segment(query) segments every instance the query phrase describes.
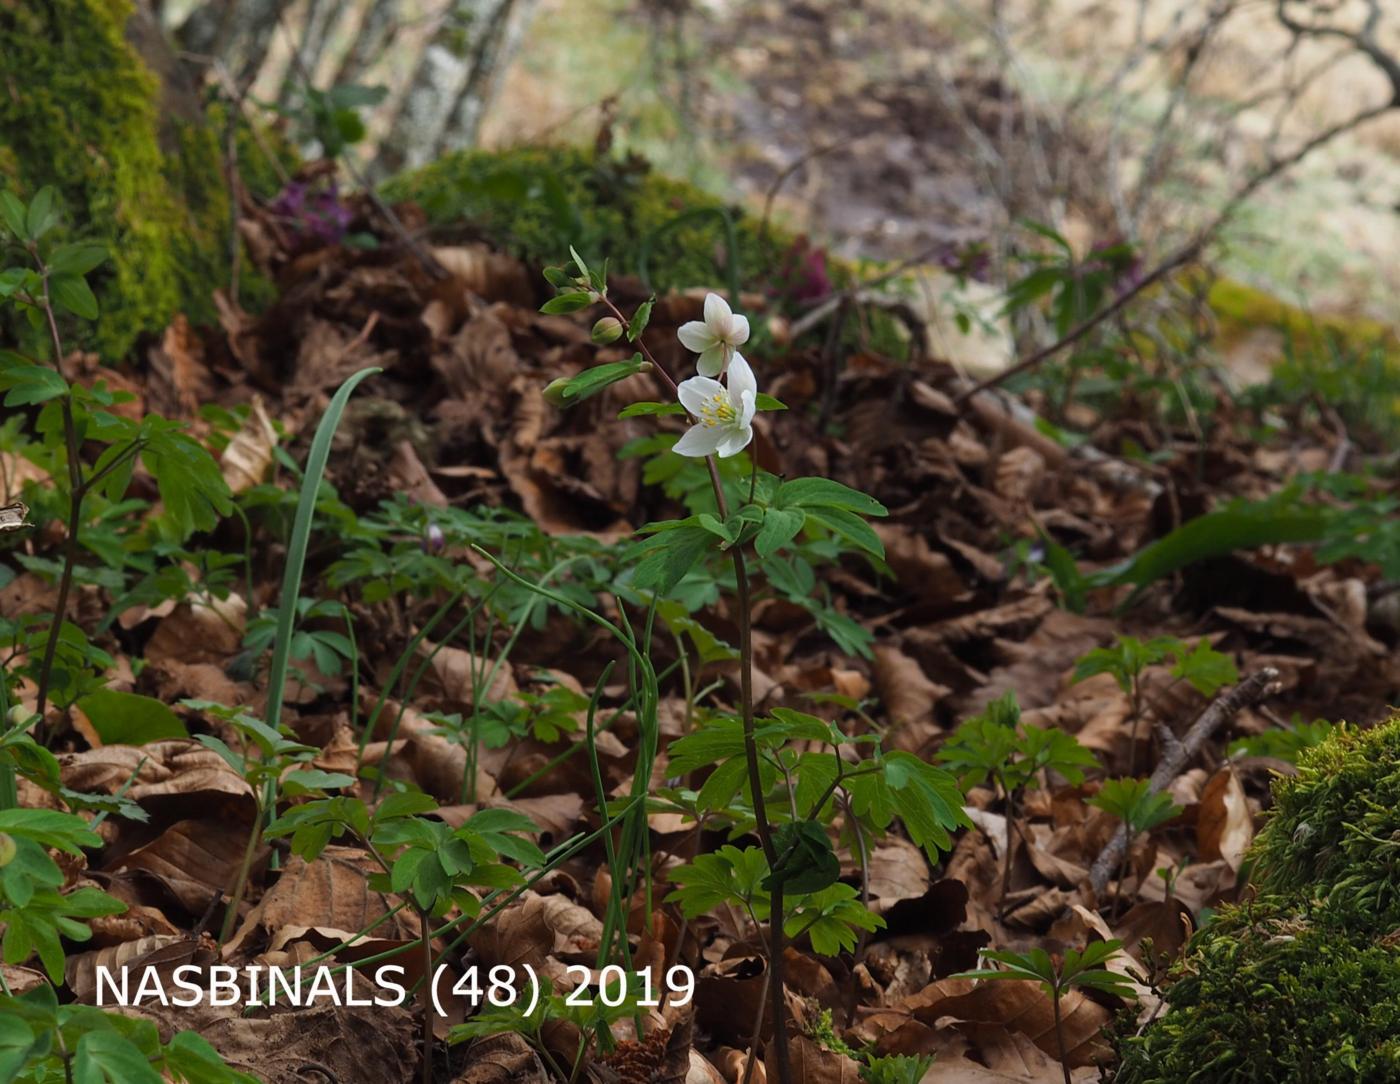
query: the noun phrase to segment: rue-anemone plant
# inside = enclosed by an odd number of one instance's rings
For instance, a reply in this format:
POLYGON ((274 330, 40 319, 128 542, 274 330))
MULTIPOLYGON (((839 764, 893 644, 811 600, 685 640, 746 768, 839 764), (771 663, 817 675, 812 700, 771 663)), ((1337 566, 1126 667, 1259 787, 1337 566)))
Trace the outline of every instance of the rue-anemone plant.
MULTIPOLYGON (((617 593, 646 611, 641 635, 635 634, 623 605, 615 621, 588 610, 589 618, 619 637, 646 692, 638 701, 642 738, 633 785, 647 801, 631 803, 633 828, 610 855, 615 894, 651 893, 644 816, 656 808, 682 812, 702 827, 728 827, 731 842, 756 836, 759 847, 730 846, 671 872, 672 899, 688 917, 727 902, 745 909, 757 930, 767 924, 767 1002, 773 1007, 773 1039, 780 1084, 791 1084, 782 991, 785 944, 804 938, 818 954, 850 950, 879 923, 852 886, 840 882, 841 866, 831 841, 834 834, 864 865, 872 843, 899 818, 911 839, 934 857, 951 846, 951 831, 969 826, 956 777, 907 753, 883 751, 872 734, 848 735, 834 723, 782 707, 757 718, 754 704, 752 610, 756 592, 792 580, 790 558, 805 539, 830 539, 844 552, 882 563, 884 548, 867 520, 888 514, 878 500, 821 476, 783 479, 753 466, 746 476, 729 468, 753 440, 756 415, 786 408, 760 391, 757 372, 739 350, 749 340, 749 321, 714 293, 704 303, 704 317, 679 328, 680 344, 698 355, 696 375, 677 379, 643 342, 653 300, 626 315, 609 296, 606 269, 591 269, 572 247, 570 263, 544 271, 558 294, 542 306, 545 313, 569 313, 600 305, 606 312, 593 326, 593 341, 601 347, 625 340, 637 348, 628 360, 601 363, 545 387, 546 400, 565 410, 638 373, 652 373, 670 400, 633 402, 620 418, 681 416, 691 423, 669 449, 676 455, 703 462, 709 479, 709 507, 691 506, 689 516, 645 524, 630 551, 617 593), (697 711, 695 729, 671 745, 667 773, 682 784, 646 794, 656 747, 656 681, 648 650, 656 612, 686 576, 714 559, 728 562, 733 576, 722 586, 738 635, 738 701, 735 709, 697 711)), ((605 952, 614 933, 620 954, 627 954, 625 928, 605 933, 605 952)))

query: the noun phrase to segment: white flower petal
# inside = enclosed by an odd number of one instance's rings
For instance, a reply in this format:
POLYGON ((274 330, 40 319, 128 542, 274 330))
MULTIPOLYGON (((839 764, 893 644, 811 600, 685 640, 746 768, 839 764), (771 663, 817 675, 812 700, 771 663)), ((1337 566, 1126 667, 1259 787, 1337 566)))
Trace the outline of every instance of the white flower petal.
POLYGON ((741 428, 746 428, 750 426, 756 411, 756 395, 746 390, 741 393, 741 402, 737 410, 737 416, 735 425, 741 428))
POLYGON ((725 395, 725 389, 718 381, 705 376, 697 376, 681 382, 677 390, 679 400, 690 414, 699 417, 705 405, 713 400, 715 395, 725 395))
POLYGON ((683 434, 673 447, 673 451, 684 456, 701 458, 714 454, 720 444, 733 436, 732 430, 726 427, 709 427, 699 424, 694 424, 683 434))
POLYGON ((682 325, 678 330, 678 339, 687 350, 698 353, 705 351, 716 345, 717 339, 708 324, 700 321, 691 321, 682 325))
POLYGON ((716 450, 719 457, 726 458, 734 455, 743 450, 753 440, 753 431, 751 426, 746 426, 737 429, 725 428, 723 438, 718 444, 716 450))
POLYGON ((742 315, 736 314, 732 317, 729 332, 726 338, 730 344, 737 347, 743 344, 748 340, 750 332, 749 323, 746 317, 742 315))
POLYGON ((726 328, 732 315, 732 311, 726 301, 716 293, 709 293, 705 299, 704 308, 704 321, 717 336, 721 336, 726 328))
POLYGON ((735 352, 729 364, 727 372, 728 398, 737 411, 742 408, 744 392, 755 398, 757 394, 756 378, 750 366, 742 354, 735 352))
POLYGON ((717 343, 704 351, 697 360, 697 370, 704 376, 714 378, 719 376, 724 370, 728 358, 732 353, 732 349, 726 347, 722 344, 717 343))

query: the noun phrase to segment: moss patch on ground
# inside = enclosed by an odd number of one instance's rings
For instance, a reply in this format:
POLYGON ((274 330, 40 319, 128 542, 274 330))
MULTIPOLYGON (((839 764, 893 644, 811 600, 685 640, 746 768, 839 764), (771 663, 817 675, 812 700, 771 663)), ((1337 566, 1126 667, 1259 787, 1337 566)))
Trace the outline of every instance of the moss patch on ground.
POLYGON ((1400 1081, 1400 844, 1400 716, 1381 726, 1360 732, 1345 727, 1302 756, 1297 775, 1275 783, 1276 807, 1251 852, 1261 899, 1225 909, 1196 935, 1167 992, 1168 1012, 1140 1035, 1122 1039, 1118 1084, 1165 1084, 1169 1082, 1400 1081))
POLYGON ((790 238, 775 236, 765 245, 759 222, 692 185, 660 175, 640 158, 613 160, 576 147, 524 147, 501 151, 461 151, 386 182, 382 191, 386 199, 418 203, 436 228, 471 223, 490 241, 535 266, 562 263, 571 244, 590 259, 606 257, 617 272, 642 275, 659 291, 678 286, 721 285, 728 281, 729 261, 735 259, 739 282, 752 283, 773 263, 773 253, 790 243, 790 238), (735 227, 732 247, 723 217, 727 215, 735 227))
MULTIPOLYGON (((129 0, 49 0, 42 4, 0 5, 0 183, 27 198, 48 183, 62 192, 67 234, 106 245, 112 257, 91 277, 103 315, 81 343, 114 360, 126 354, 143 333, 161 330, 177 311, 198 322, 214 319, 211 292, 228 281, 230 212, 218 135, 207 123, 174 120, 162 110, 160 84, 124 38, 132 8, 129 0)), ((25 333, 16 321, 0 331, 25 341, 25 333)))

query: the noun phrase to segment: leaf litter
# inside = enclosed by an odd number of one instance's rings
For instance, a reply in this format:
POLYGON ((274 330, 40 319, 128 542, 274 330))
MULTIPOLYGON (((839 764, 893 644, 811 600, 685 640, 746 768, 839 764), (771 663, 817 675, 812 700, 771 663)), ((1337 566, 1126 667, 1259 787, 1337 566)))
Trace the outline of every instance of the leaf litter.
MULTIPOLYGON (((1049 569, 1047 546, 1068 546, 1100 570, 1125 561, 1173 526, 1170 509, 1277 490, 1312 452, 1324 463, 1332 433, 1297 433, 1298 455, 1266 455, 1240 417, 1223 416, 1194 460, 1147 466, 1115 457, 1111 421, 1083 454, 1047 439, 999 395, 957 408, 962 377, 935 359, 911 368, 864 348, 843 359, 829 431, 817 424, 828 368, 819 351, 798 349, 760 360, 790 410, 762 419, 756 457, 858 485, 893 511, 880 528, 889 574, 852 561, 821 572, 835 611, 872 641, 870 656, 836 647, 806 612, 774 599, 756 608, 756 684, 761 708, 794 707, 882 733, 889 747, 932 758, 960 723, 1014 690, 1026 724, 1068 732, 1097 754, 1108 776, 1150 773, 1166 739, 1178 740, 1211 702, 1159 661, 1142 670, 1137 698, 1107 674, 1075 681, 1077 660, 1124 637, 1206 640, 1244 675, 1277 670, 1270 694, 1235 712, 1169 782, 1180 815, 1130 841, 1108 892, 1095 892, 1089 872, 1115 833, 1112 818, 1089 805, 1100 775, 1078 785, 1041 771, 1013 811, 989 784, 968 791, 971 822, 938 868, 898 833, 874 846, 864 872, 848 847, 841 873, 887 922, 850 953, 824 958, 797 941, 788 962, 795 1084, 854 1084, 860 1068, 848 1049, 935 1057, 925 1081, 1060 1081, 1050 999, 1037 986, 950 977, 976 965, 979 947, 1067 949, 1093 939, 1121 938, 1135 974, 1160 976, 1206 909, 1231 900, 1279 758, 1226 757, 1227 742, 1272 731, 1288 717, 1375 720, 1400 680, 1400 658, 1367 611, 1376 569, 1354 559, 1323 566, 1304 553, 1265 547, 1189 565, 1140 587, 1087 587, 1080 613, 1049 569)), ((398 493, 424 508, 520 509, 547 535, 602 547, 628 537, 669 502, 623 446, 652 432, 645 419, 608 424, 636 394, 609 389, 567 413, 547 408, 538 389, 612 355, 589 344, 588 317, 540 316, 537 270, 482 245, 433 249, 446 282, 392 247, 277 255, 279 299, 258 317, 221 298, 222 327, 200 331, 178 319, 126 384, 210 436, 202 402, 245 413, 222 447, 223 474, 236 493, 290 484, 278 454, 298 455, 334 387, 365 364, 384 368, 347 415, 328 473, 339 497, 361 517, 398 493)), ((607 640, 552 611, 513 630, 472 623, 451 641, 427 626, 433 605, 408 595, 354 606, 367 659, 357 690, 308 669, 285 717, 327 771, 367 765, 434 795, 448 824, 485 807, 525 811, 547 846, 600 823, 578 701, 618 653, 607 640), (531 695, 533 725, 471 758, 441 720, 519 702, 531 695), (423 674, 407 691, 391 662, 411 647, 423 674)), ((146 818, 110 817, 89 869, 70 869, 130 903, 129 914, 95 922, 91 946, 68 960, 67 993, 92 1002, 98 963, 335 959, 344 963, 414 941, 418 919, 370 883, 371 858, 356 846, 331 846, 313 864, 262 846, 234 937, 220 949, 210 936, 256 813, 251 789, 220 757, 192 740, 96 745, 73 731, 59 757, 65 787, 132 801, 146 818)), ((661 1012, 644 1036, 620 1020, 617 1048, 588 1062, 590 1079, 735 1084, 776 1074, 747 1051, 768 975, 757 929, 725 907, 688 923, 657 894, 633 901, 629 930, 637 958, 686 964, 698 975, 693 1009, 661 1012)), ((251 558, 244 593, 124 612, 104 642, 139 691, 172 703, 192 733, 221 734, 218 721, 178 705, 184 698, 263 706, 242 650, 250 620, 277 602, 277 554, 251 558)), ((147 1010, 164 1029, 197 1028, 235 1065, 274 1082, 327 1071, 333 1079, 412 1079, 420 1056, 412 1010, 336 1008, 260 1012, 147 1010)), ((453 966, 528 963, 566 989, 572 964, 593 967, 609 890, 601 845, 572 859, 447 955, 453 966)), ((456 1049, 443 1069, 464 1084, 546 1079, 550 1071, 520 1036, 499 1033, 456 1049)), ((1062 1000, 1068 1065, 1084 1080, 1112 1056, 1103 1031, 1123 1005, 1099 992, 1071 991, 1062 1000)), ((598 737, 600 782, 615 796, 630 789, 636 727, 621 685, 602 690, 612 722, 598 737)), ((733 616, 711 607, 692 683, 723 703, 734 699, 733 616)), ((715 842, 686 822, 653 817, 656 876, 715 842)), ((674 364, 676 326, 702 317, 701 291, 658 302, 648 340, 674 364)), ((23 574, 4 589, 6 613, 40 612, 51 603, 39 578, 23 574)), ((670 686, 660 712, 668 740, 690 726, 684 694, 670 686)), ((557 1023, 543 1048, 572 1059, 578 1031, 557 1023)), ((618 279, 619 300, 644 301, 639 283, 618 279)), ((26 986, 22 968, 5 967, 12 989, 26 986)), ((445 559, 481 565, 463 550, 445 559)))

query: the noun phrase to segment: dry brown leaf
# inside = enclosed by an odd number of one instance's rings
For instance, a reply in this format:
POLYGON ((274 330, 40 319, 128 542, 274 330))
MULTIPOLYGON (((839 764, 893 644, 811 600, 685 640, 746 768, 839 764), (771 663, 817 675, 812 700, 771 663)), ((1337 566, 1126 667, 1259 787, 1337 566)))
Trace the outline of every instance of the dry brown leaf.
POLYGON ((454 1079, 454 1084, 546 1084, 550 1079, 536 1051, 517 1033, 505 1032, 477 1039, 467 1049, 467 1067, 454 1079))
MULTIPOLYGON (((929 1026, 947 1017, 976 1043, 986 1027, 1005 1028, 1025 1034, 1046 1053, 1058 1057, 1059 1049, 1054 1023, 1054 1011, 1047 995, 1034 983, 990 981, 973 984, 970 980, 944 979, 933 984, 907 1001, 905 1009, 929 1026)), ((1110 1059, 1112 1052, 1100 1033, 1113 1016, 1108 1010, 1074 989, 1060 999, 1061 1018, 1067 1050, 1065 1060, 1071 1067, 1092 1065, 1110 1059)))
MULTIPOLYGON (((334 1080, 347 1083, 366 1079, 366 1067, 372 1067, 374 1084, 413 1084, 420 1061, 417 1025, 411 1011, 403 1007, 338 1006, 319 998, 315 1004, 304 1008, 276 1007, 252 1016, 243 1015, 244 1006, 215 1007, 204 1004, 186 1008, 149 1003, 124 1011, 153 1020, 166 1041, 177 1031, 192 1030, 211 1043, 231 1067, 252 1075, 265 1084, 306 1084, 310 1081, 334 1080)), ((368 991, 357 991, 357 1000, 366 998, 368 991)))
POLYGON ((495 702, 512 698, 519 693, 510 664, 505 661, 497 668, 495 659, 477 656, 463 649, 447 645, 437 645, 425 639, 419 645, 420 656, 431 659, 424 687, 426 691, 436 691, 445 699, 452 711, 469 712, 474 705, 478 690, 485 702, 495 702))
POLYGON ((951 691, 929 678, 916 660, 893 645, 881 644, 874 648, 874 675, 875 685, 890 717, 898 729, 890 737, 894 746, 907 751, 917 751, 932 735, 934 727, 934 711, 936 704, 951 691))
POLYGON ((1045 476, 1046 468, 1045 460, 1031 447, 1021 446, 1008 451, 997 461, 994 486, 997 493, 1008 500, 1027 503, 1032 500, 1045 476))
MULTIPOLYGON (((237 951, 256 930, 277 931, 287 926, 327 928, 356 931, 368 928, 396 906, 392 897, 370 890, 367 877, 380 869, 366 853, 350 848, 331 845, 311 864, 294 855, 224 948, 225 957, 237 951)), ((405 908, 373 929, 374 936, 396 940, 410 939, 420 935, 415 916, 405 908)))
POLYGON ((968 586, 946 555, 932 549, 926 537, 901 524, 876 524, 875 528, 885 546, 887 562, 894 571, 898 579, 920 602, 940 606, 952 605, 970 599, 972 594, 968 586))
POLYGON ((514 903, 502 911, 493 923, 476 931, 468 940, 480 955, 483 965, 488 967, 502 964, 517 967, 528 964, 543 971, 552 956, 577 958, 596 953, 602 934, 602 924, 588 909, 560 895, 542 896, 527 891, 514 903))
POLYGON ((149 809, 174 810, 189 809, 188 815, 209 815, 216 810, 221 817, 242 811, 246 820, 251 820, 254 797, 252 789, 217 753, 191 740, 168 740, 137 747, 116 745, 60 756, 62 783, 75 790, 111 794, 126 786, 125 796, 149 809))
POLYGON ((161 620, 146 647, 146 658, 151 662, 169 660, 185 663, 210 663, 221 666, 242 649, 242 642, 246 629, 246 603, 238 593, 231 593, 227 598, 183 603, 161 620))
POLYGON ((122 858, 115 870, 141 870, 158 879, 189 913, 199 915, 206 911, 216 897, 223 898, 230 891, 246 847, 251 827, 249 823, 224 819, 179 820, 149 843, 137 848, 122 858))
POLYGON ((1200 857, 1205 860, 1223 859, 1233 871, 1238 871, 1254 835, 1254 823, 1247 796, 1239 779, 1230 766, 1226 765, 1219 770, 1206 785, 1201 797, 1197 817, 1197 842, 1200 857))
POLYGON ((273 461, 278 435, 261 397, 255 395, 251 402, 248 415, 239 429, 230 440, 220 457, 220 469, 224 480, 234 494, 242 493, 261 483, 265 479, 273 461))
MULTIPOLYGON (((804 1035, 794 1035, 789 1038, 788 1051, 791 1084, 858 1084, 860 1076, 858 1063, 849 1056, 825 1049, 815 1040, 804 1035)), ((768 1076, 778 1079, 776 1060, 776 1045, 770 1042, 765 1051, 765 1065, 768 1076)))
POLYGON ((880 915, 901 901, 920 898, 928 891, 930 883, 928 864, 922 851, 906 840, 891 835, 871 852, 868 865, 868 877, 871 910, 880 915))
MULTIPOLYGON (((215 961, 216 951, 212 941, 205 942, 181 935, 176 936, 153 936, 92 951, 70 954, 64 964, 65 981, 77 1001, 87 1004, 96 1004, 99 981, 97 970, 101 966, 121 985, 120 975, 125 969, 129 994, 135 997, 147 969, 158 975, 168 989, 174 969, 189 964, 205 966, 215 961)), ((108 1000, 113 996, 110 986, 104 986, 103 993, 108 1000)))

